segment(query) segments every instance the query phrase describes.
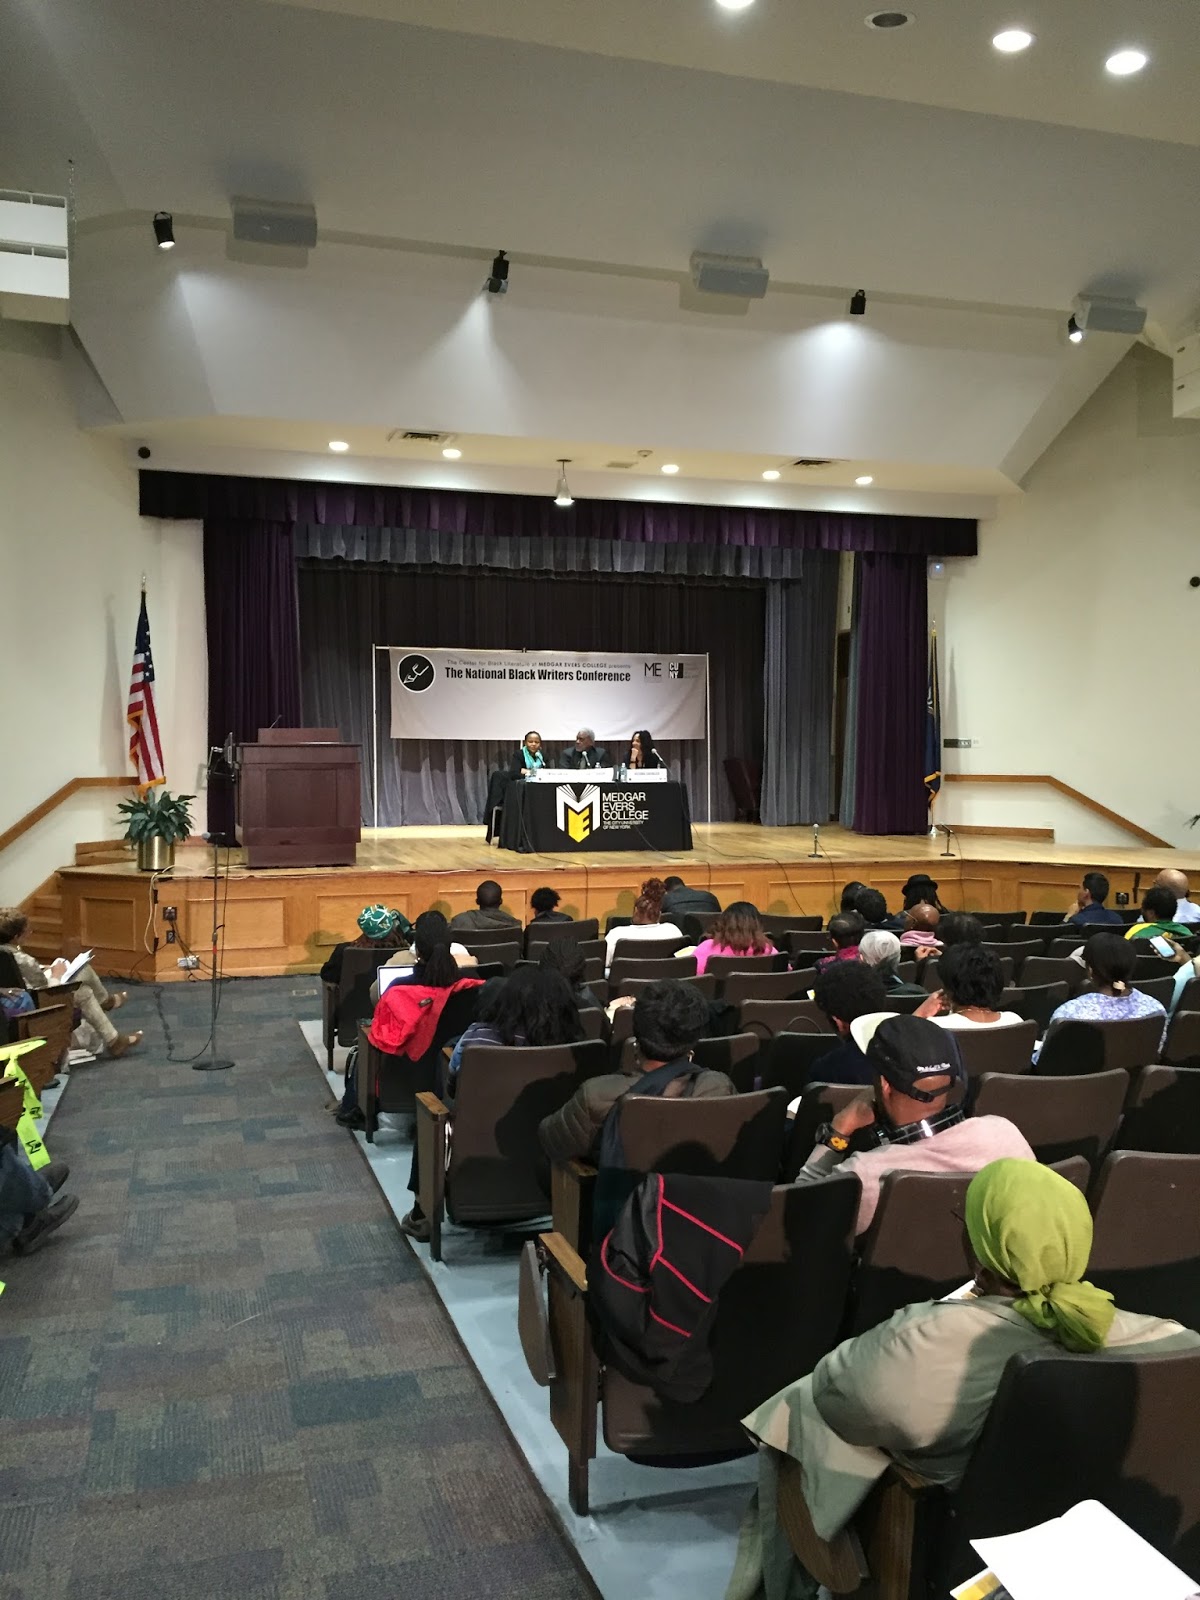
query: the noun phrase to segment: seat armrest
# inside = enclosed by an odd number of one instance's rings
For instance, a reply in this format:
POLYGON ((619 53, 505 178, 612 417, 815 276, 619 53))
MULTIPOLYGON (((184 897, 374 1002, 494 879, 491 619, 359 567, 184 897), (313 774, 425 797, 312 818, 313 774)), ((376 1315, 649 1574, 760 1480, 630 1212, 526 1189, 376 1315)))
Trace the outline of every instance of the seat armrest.
POLYGON ((592 1207, 596 1170, 591 1164, 577 1159, 553 1162, 551 1170, 551 1211, 554 1229, 577 1252, 586 1252, 590 1245, 592 1228, 592 1207))
POLYGON ((586 1294, 587 1288, 586 1266, 579 1254, 563 1236, 556 1232, 539 1235, 539 1243, 545 1252, 550 1271, 557 1269, 580 1294, 586 1294))
POLYGON ((423 1091, 415 1097, 418 1201, 430 1224, 430 1252, 432 1261, 441 1261, 441 1237, 445 1208, 447 1134, 451 1113, 435 1094, 423 1091))

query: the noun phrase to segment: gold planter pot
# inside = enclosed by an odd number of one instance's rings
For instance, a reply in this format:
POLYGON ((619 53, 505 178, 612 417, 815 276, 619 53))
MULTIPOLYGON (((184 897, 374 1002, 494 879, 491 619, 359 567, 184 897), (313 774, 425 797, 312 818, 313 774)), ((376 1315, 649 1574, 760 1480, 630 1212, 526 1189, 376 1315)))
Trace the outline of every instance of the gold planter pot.
POLYGON ((156 835, 139 840, 137 846, 137 866, 140 871, 159 872, 172 868, 174 863, 175 845, 156 835))

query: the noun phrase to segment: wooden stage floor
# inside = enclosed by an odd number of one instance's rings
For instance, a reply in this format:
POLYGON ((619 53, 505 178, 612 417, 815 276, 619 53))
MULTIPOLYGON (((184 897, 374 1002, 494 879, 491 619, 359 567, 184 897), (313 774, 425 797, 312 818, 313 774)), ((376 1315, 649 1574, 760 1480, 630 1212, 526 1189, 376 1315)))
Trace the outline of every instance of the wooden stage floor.
MULTIPOLYGON (((938 881, 943 904, 970 910, 1066 909, 1084 871, 1098 867, 1109 875, 1114 892, 1138 893, 1164 865, 1178 866, 1200 881, 1200 853, 1141 847, 1083 847, 1000 837, 955 838, 948 858, 944 837, 862 836, 832 825, 820 829, 821 855, 814 859, 812 829, 718 824, 694 826, 694 850, 674 855, 648 852, 522 855, 487 846, 480 827, 420 827, 366 830, 353 867, 246 869, 240 850, 230 850, 228 879, 220 887, 225 933, 224 971, 243 976, 314 971, 336 940, 352 936, 361 906, 381 900, 410 916, 435 906, 450 915, 473 905, 475 885, 486 876, 502 882, 507 907, 525 922, 532 890, 547 882, 559 891, 564 909, 579 917, 628 913, 642 878, 676 873, 694 887, 710 887, 723 904, 744 897, 768 912, 830 913, 845 882, 856 877, 881 888, 894 908, 903 882, 913 871, 926 870, 938 881)), ((204 953, 210 941, 213 886, 211 856, 203 845, 180 849, 175 870, 152 881, 129 861, 61 870, 64 938, 68 949, 94 948, 100 971, 163 980, 189 976, 177 968, 181 948, 204 953), (169 943, 166 907, 174 907, 176 941, 169 943)))

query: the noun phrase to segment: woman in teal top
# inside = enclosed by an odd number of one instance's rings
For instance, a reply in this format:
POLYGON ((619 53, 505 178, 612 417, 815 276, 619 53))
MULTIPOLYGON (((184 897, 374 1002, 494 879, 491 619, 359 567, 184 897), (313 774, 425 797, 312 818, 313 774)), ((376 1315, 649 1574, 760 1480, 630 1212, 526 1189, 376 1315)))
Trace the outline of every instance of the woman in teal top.
POLYGON ((544 760, 541 750, 542 741, 540 733, 536 731, 526 732, 509 774, 515 777, 522 777, 544 765, 544 760))
POLYGON ((498 814, 503 806, 506 792, 510 783, 527 778, 544 765, 541 734, 534 729, 525 734, 521 745, 511 761, 503 768, 491 773, 485 805, 486 839, 491 843, 494 819, 498 823, 498 814))

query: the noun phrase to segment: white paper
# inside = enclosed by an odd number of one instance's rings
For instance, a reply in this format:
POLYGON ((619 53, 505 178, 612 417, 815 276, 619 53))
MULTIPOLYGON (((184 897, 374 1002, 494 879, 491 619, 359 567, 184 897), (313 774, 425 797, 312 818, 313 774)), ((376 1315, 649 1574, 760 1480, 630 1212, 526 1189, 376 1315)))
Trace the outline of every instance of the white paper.
POLYGON ((89 949, 69 961, 65 973, 60 977, 55 978, 50 968, 45 968, 47 976, 53 984, 62 985, 70 983, 76 975, 92 958, 94 951, 89 949))
POLYGON ((1015 1600, 1062 1600, 1078 1596, 1093 1600, 1192 1600, 1197 1593, 1196 1584, 1099 1502, 1086 1499, 1061 1517, 1013 1535, 970 1541, 974 1549, 1015 1600))

